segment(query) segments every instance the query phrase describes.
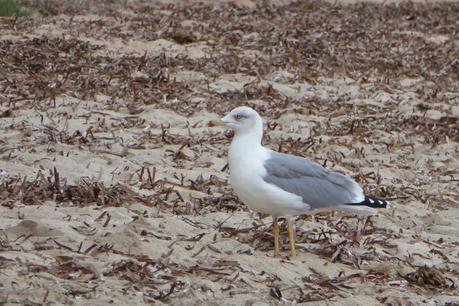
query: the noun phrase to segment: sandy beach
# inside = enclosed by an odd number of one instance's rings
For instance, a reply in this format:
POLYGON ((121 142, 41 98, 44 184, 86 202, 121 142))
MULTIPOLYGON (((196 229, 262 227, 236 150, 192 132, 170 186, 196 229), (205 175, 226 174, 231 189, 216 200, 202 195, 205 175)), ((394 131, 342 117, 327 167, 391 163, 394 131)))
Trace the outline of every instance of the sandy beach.
POLYGON ((110 1, 51 2, 41 14, 27 18, 0 18, 0 305, 7 305, 285 305, 459 305, 459 76, 459 2, 362 2, 282 1, 162 2, 131 0, 114 4, 110 1), (296 217, 298 257, 290 257, 286 225, 281 226, 282 258, 273 257, 272 218, 250 211, 232 192, 227 167, 227 152, 232 132, 206 126, 209 120, 222 117, 234 107, 243 105, 254 107, 265 119, 265 146, 281 152, 302 156, 351 176, 363 186, 367 194, 390 200, 391 207, 368 219, 332 212, 296 217))

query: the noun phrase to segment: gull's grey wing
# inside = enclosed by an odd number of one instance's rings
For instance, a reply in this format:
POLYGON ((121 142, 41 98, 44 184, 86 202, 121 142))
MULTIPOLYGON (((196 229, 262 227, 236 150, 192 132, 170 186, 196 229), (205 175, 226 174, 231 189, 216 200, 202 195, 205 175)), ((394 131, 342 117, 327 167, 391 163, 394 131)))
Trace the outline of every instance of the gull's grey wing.
POLYGON ((293 193, 302 197, 304 203, 308 204, 313 209, 324 208, 337 205, 351 203, 355 202, 356 198, 362 197, 363 193, 361 187, 354 181, 350 178, 335 171, 330 171, 316 163, 303 158, 271 151, 269 157, 264 164, 267 173, 264 180, 288 192, 293 193))

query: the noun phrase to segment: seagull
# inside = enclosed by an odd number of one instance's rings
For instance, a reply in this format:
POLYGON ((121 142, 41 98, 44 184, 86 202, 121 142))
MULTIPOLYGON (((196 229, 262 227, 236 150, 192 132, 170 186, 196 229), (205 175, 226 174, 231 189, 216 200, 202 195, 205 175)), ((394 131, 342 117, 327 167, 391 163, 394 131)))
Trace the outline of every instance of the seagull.
POLYGON ((280 255, 279 242, 279 231, 278 218, 283 217, 287 222, 287 226, 291 252, 291 256, 296 256, 295 241, 295 232, 292 222, 292 218, 299 215, 332 210, 349 211, 368 216, 376 213, 375 208, 388 208, 388 202, 374 197, 365 196, 361 187, 353 179, 338 172, 329 170, 316 163, 305 158, 281 153, 263 147, 261 143, 263 136, 263 120, 255 110, 246 106, 234 108, 229 114, 220 119, 209 121, 209 126, 222 126, 234 130, 234 135, 228 153, 228 157, 231 185, 239 199, 251 209, 261 213, 272 215, 275 253, 276 258, 280 255))

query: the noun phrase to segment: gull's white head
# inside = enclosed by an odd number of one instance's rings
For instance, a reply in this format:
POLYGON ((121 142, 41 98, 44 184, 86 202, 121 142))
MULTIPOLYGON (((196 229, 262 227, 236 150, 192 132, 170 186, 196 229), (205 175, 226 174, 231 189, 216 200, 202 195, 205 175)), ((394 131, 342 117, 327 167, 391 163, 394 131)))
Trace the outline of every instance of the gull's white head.
POLYGON ((242 106, 234 109, 220 120, 214 120, 210 122, 210 125, 216 125, 225 126, 230 128, 234 130, 236 136, 246 134, 251 134, 255 135, 261 139, 263 132, 263 123, 262 119, 259 115, 255 110, 251 108, 246 106, 242 106))

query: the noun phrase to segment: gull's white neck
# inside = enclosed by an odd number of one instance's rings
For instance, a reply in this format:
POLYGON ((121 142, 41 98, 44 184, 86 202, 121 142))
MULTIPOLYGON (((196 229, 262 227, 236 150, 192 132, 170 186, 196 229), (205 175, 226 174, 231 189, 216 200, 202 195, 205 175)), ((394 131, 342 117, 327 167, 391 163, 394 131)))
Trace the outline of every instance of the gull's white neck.
POLYGON ((256 125, 249 129, 240 131, 235 131, 235 134, 229 149, 229 160, 230 166, 238 160, 244 160, 263 150, 261 143, 263 135, 263 125, 261 119, 256 125))

